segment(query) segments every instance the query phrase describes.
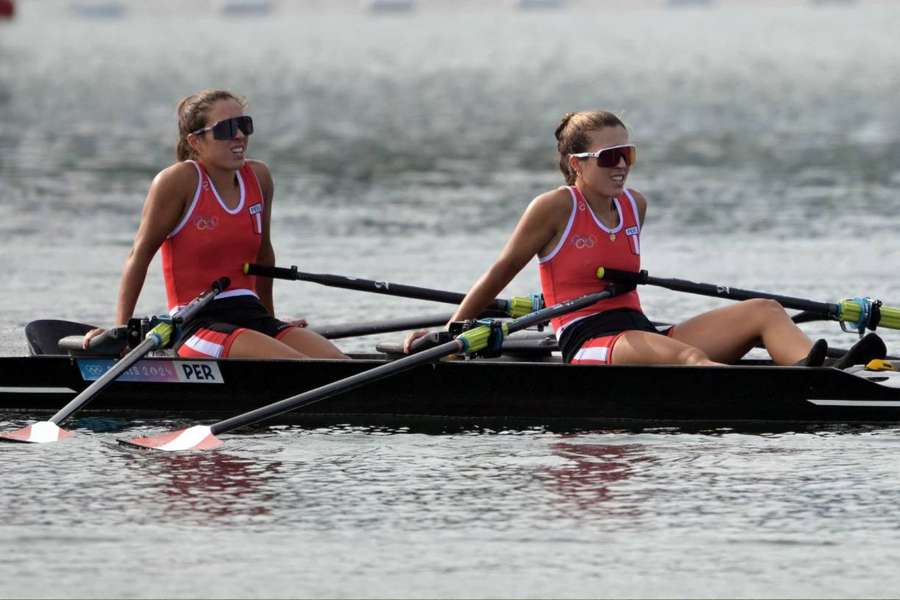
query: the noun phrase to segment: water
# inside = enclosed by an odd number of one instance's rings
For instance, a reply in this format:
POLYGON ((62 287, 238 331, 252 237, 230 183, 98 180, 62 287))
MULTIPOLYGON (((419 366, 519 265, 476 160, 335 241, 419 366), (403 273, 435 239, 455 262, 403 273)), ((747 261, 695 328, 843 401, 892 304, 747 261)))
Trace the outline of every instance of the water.
MULTIPOLYGON (((569 11, 516 13, 504 6, 369 16, 348 5, 345 11, 280 5, 272 15, 239 20, 217 16, 198 4, 186 17, 134 3, 119 19, 75 18, 63 2, 21 3, 19 19, 0 25, 0 246, 6 271, 0 301, 0 354, 24 354, 23 325, 34 318, 53 317, 108 324, 113 316, 116 286, 150 179, 173 158, 176 100, 203 86, 223 86, 247 95, 257 126, 250 154, 271 164, 276 183, 273 234, 279 264, 464 292, 495 256, 529 199, 559 183, 551 132, 568 110, 601 107, 621 112, 641 150, 630 182, 651 201, 642 253, 650 274, 722 283, 823 300, 867 294, 897 305, 900 289, 896 279, 900 134, 896 113, 899 10, 889 1, 815 7, 805 2, 721 2, 708 9, 667 10, 650 2, 601 10, 575 1, 569 11)), ((843 430, 771 435, 594 432, 565 436, 538 431, 430 435, 394 430, 279 428, 232 436, 217 453, 171 457, 137 453, 115 445, 116 437, 164 430, 182 423, 77 420, 78 438, 47 448, 2 446, 0 596, 633 597, 708 596, 836 597, 897 595, 899 473, 892 458, 900 437, 896 430, 843 430)), ((435 313, 434 305, 301 284, 276 285, 278 312, 324 324, 435 313)), ((711 299, 646 288, 641 298, 653 319, 674 321, 720 304, 711 299)), ((158 261, 153 263, 137 314, 161 312, 164 298, 158 261)), ((808 333, 846 347, 852 340, 831 323, 804 325, 808 333)), ((507 294, 531 293, 539 286, 533 262, 509 287, 507 294)), ((342 341, 345 350, 368 350, 381 337, 342 341)), ((0 415, 3 430, 26 424, 22 415, 0 415)), ((886 331, 887 344, 896 351, 898 335, 886 331)))

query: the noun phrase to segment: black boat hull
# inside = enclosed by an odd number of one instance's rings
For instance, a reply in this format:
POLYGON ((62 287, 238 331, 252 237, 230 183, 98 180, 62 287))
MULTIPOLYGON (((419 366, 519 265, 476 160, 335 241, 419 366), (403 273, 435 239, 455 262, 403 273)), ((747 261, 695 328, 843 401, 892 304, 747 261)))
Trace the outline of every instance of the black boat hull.
MULTIPOLYGON (((472 361, 458 360, 423 366, 278 417, 273 423, 374 425, 453 428, 474 426, 517 428, 537 426, 555 430, 647 427, 777 429, 836 424, 900 424, 900 398, 899 379, 889 374, 866 373, 865 377, 833 369, 745 365, 729 367, 637 366, 570 366, 556 362, 472 361), (864 377, 883 379, 880 383, 864 377)), ((383 359, 288 361, 229 360, 212 361, 151 358, 139 362, 124 378, 104 389, 81 415, 98 414, 128 418, 161 417, 211 421, 235 415, 340 379, 383 363, 383 359)), ((112 364, 112 360, 61 356, 0 357, 0 418, 56 411, 112 364)))

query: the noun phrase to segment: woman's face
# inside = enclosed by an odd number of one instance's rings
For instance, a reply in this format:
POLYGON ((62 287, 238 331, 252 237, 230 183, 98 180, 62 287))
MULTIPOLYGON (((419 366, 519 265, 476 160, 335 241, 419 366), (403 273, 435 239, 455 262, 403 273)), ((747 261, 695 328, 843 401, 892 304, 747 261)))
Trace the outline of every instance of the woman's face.
MULTIPOLYGON (((200 133, 191 135, 190 142, 201 162, 208 166, 231 170, 238 170, 244 165, 248 142, 248 136, 237 127, 233 139, 216 139, 214 133, 210 130, 200 133)), ((208 113, 204 127, 210 127, 225 120, 244 115, 242 105, 234 99, 223 99, 215 102, 208 113)))
MULTIPOLYGON (((627 177, 630 170, 629 162, 622 150, 614 149, 605 154, 600 158, 578 158, 570 157, 570 165, 576 172, 579 180, 591 191, 598 195, 606 197, 618 197, 624 190, 627 177), (612 164, 614 166, 602 166, 598 163, 612 164)), ((590 144, 585 152, 596 152, 629 144, 628 133, 626 129, 619 126, 602 128, 589 133, 590 144)))

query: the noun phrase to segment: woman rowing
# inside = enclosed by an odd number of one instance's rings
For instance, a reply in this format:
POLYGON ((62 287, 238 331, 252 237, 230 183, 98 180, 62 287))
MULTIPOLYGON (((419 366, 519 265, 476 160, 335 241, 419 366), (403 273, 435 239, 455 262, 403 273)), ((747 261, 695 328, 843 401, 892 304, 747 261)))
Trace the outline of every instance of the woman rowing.
MULTIPOLYGON (((151 183, 134 243, 125 264, 118 295, 116 323, 124 326, 132 316, 151 261, 161 247, 167 300, 170 312, 190 302, 219 277, 228 276, 231 285, 198 315, 179 336, 174 346, 178 356, 201 358, 347 358, 331 342, 307 328, 304 319, 288 322, 275 318, 271 279, 250 277, 242 272, 243 263, 274 265, 275 257, 270 238, 270 224, 274 186, 267 164, 246 158, 249 137, 253 132, 253 119, 244 113, 245 100, 225 90, 205 90, 183 99, 177 107, 179 134, 176 163, 160 172, 151 183)), ((94 329, 85 336, 84 348, 103 329, 94 329)))
MULTIPOLYGON (((531 202, 495 263, 477 281, 451 319, 457 321, 476 318, 536 254, 539 260, 539 269, 545 304, 551 305, 604 289, 605 284, 595 276, 598 266, 635 272, 640 270, 640 239, 648 203, 641 193, 625 187, 627 176, 636 159, 636 149, 623 122, 609 111, 567 113, 556 131, 559 165, 568 185, 543 193, 531 202)), ((637 291, 633 289, 551 321, 565 361, 575 364, 660 364, 717 365, 736 362, 761 340, 776 364, 820 366, 825 362, 827 347, 825 340, 811 341, 776 301, 764 299, 749 300, 710 311, 659 332, 644 314, 637 291)), ((412 341, 426 333, 418 330, 407 337, 404 346, 408 353, 412 341)), ((877 354, 866 339, 865 351, 877 354)))

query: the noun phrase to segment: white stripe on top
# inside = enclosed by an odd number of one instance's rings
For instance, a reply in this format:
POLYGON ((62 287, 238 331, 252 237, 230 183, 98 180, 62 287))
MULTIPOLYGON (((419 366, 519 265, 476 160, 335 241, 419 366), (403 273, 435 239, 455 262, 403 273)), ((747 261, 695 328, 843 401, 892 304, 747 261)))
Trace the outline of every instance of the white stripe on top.
POLYGON ((572 199, 572 211, 563 234, 554 249, 547 255, 539 259, 539 263, 543 263, 550 260, 559 253, 568 238, 574 223, 575 218, 577 214, 578 204, 577 197, 572 187, 567 187, 568 190, 572 199))

